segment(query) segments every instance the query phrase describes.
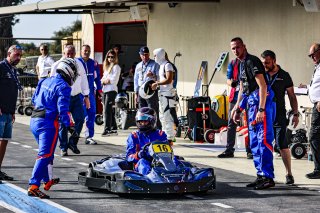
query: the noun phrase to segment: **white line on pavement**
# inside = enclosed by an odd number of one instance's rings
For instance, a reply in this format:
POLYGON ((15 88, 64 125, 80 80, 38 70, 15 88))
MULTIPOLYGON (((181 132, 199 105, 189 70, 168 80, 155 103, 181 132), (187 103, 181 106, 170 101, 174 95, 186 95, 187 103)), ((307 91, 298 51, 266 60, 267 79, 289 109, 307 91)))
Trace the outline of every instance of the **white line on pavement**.
POLYGON ((17 142, 14 142, 12 141, 9 143, 17 145, 21 143, 17 142))
POLYGON ((73 161, 73 159, 69 158, 62 157, 61 159, 64 160, 69 161, 73 161))
POLYGON ((212 203, 210 204, 214 205, 224 208, 232 208, 234 207, 230 206, 220 203, 212 203))
POLYGON ((185 195, 185 197, 190 198, 196 200, 203 200, 204 198, 193 195, 185 195))
POLYGON ((88 166, 88 163, 81 162, 77 162, 77 164, 85 166, 88 166))
POLYGON ((8 204, 8 203, 5 202, 0 200, 0 206, 1 206, 13 212, 18 213, 25 213, 25 211, 23 211, 13 206, 8 204))
POLYGON ((21 145, 22 147, 27 148, 32 148, 32 146, 26 145, 21 145))
POLYGON ((38 149, 32 149, 37 152, 40 150, 38 149))

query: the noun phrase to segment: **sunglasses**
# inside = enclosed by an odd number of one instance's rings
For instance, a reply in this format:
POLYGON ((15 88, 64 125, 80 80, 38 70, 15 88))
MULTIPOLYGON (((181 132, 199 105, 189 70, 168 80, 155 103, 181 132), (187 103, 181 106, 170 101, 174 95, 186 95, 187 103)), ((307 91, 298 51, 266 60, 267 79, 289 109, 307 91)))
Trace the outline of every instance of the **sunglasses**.
POLYGON ((23 50, 23 48, 19 45, 15 45, 11 46, 11 48, 9 48, 8 52, 10 52, 14 50, 23 50))
POLYGON ((308 57, 313 58, 315 55, 320 49, 320 46, 318 49, 313 52, 313 53, 308 55, 308 57))
POLYGON ((107 58, 112 58, 113 60, 114 56, 107 56, 107 58))

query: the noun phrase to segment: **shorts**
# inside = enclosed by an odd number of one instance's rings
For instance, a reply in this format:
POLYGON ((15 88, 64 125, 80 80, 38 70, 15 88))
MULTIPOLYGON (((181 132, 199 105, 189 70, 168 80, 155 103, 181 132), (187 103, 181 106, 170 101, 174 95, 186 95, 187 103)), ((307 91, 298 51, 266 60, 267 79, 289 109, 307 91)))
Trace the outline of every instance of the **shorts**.
POLYGON ((2 115, 0 115, 0 140, 8 140, 12 138, 12 115, 10 114, 2 113, 2 115))
POLYGON ((280 149, 281 150, 289 148, 289 144, 287 139, 286 136, 287 129, 286 125, 283 125, 279 126, 274 126, 274 132, 276 147, 280 149))

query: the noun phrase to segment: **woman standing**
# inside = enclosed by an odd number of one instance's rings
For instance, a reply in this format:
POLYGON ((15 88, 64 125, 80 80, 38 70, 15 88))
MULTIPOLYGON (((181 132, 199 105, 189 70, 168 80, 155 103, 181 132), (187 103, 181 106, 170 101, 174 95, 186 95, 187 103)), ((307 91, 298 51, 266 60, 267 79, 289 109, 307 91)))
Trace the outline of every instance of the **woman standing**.
POLYGON ((117 55, 114 50, 109 50, 106 55, 106 57, 103 64, 103 70, 104 70, 102 79, 101 80, 103 86, 102 90, 104 94, 103 96, 104 108, 104 130, 102 134, 102 137, 113 135, 117 135, 118 134, 116 130, 112 130, 112 127, 115 122, 115 114, 113 108, 114 103, 118 90, 117 84, 118 84, 119 79, 121 71, 121 69, 119 65, 118 64, 118 59, 117 55))

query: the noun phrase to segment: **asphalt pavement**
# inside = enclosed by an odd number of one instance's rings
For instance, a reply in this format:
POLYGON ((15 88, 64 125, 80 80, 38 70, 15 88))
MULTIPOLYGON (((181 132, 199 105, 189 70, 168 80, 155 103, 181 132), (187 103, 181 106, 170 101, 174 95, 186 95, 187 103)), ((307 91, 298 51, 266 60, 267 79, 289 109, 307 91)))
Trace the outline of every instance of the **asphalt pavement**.
POLYGON ((305 174, 313 170, 313 163, 305 159, 298 160, 292 159, 293 172, 296 184, 292 186, 285 185, 285 170, 280 156, 274 158, 276 187, 268 190, 257 191, 244 187, 248 183, 255 179, 255 171, 252 160, 247 160, 244 150, 237 150, 234 158, 224 159, 216 158, 225 148, 209 144, 203 144, 193 143, 187 139, 179 138, 173 147, 175 154, 183 156, 187 160, 192 162, 202 167, 214 167, 217 178, 217 189, 204 195, 158 196, 136 196, 128 198, 122 198, 117 195, 102 191, 95 192, 77 184, 77 173, 85 170, 89 162, 102 158, 109 154, 124 153, 126 138, 133 129, 119 131, 119 136, 101 138, 102 126, 96 126, 96 138, 98 145, 85 145, 82 137, 79 142, 80 155, 76 155, 69 151, 69 156, 61 158, 59 148, 56 149, 54 165, 54 174, 61 178, 61 183, 52 187, 48 194, 52 197, 48 201, 27 197, 26 191, 37 152, 37 145, 29 129, 29 117, 17 115, 16 122, 14 126, 14 139, 9 143, 2 169, 9 174, 15 177, 15 181, 9 182, 0 185, 0 212, 264 212, 268 211, 289 212, 316 212, 320 210, 318 202, 319 194, 320 180, 310 180, 305 178, 305 174))

